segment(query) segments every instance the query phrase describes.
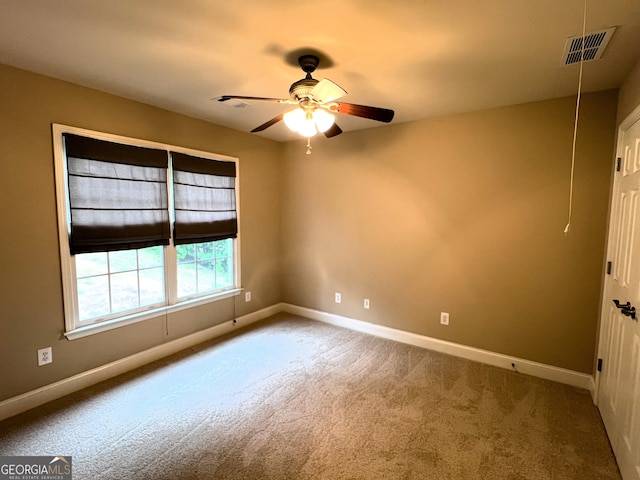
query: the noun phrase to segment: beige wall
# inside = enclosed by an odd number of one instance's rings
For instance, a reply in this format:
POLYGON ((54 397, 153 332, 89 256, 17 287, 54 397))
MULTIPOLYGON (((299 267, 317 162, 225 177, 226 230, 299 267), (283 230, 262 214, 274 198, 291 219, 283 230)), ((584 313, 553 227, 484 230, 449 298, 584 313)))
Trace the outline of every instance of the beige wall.
POLYGON ((348 133, 330 140, 316 139, 312 155, 306 156, 303 141, 286 144, 283 217, 284 301, 487 350, 591 374, 597 326, 616 115, 617 91, 583 95, 578 141, 572 231, 567 238, 563 233, 567 218, 575 98, 565 98, 348 133), (441 310, 452 314, 449 327, 438 324, 441 310), (334 304, 333 292, 342 292, 342 304, 334 304), (361 307, 365 297, 371 299, 371 310, 361 307))
POLYGON ((640 60, 638 62, 629 74, 620 89, 619 96, 617 123, 621 123, 636 107, 640 105, 640 60))
POLYGON ((2 167, 0 178, 0 204, 2 208, 0 237, 0 400, 19 394, 231 319, 235 313, 241 315, 275 304, 281 300, 279 255, 280 205, 279 171, 282 146, 275 142, 74 85, 0 65, 0 160, 2 167), (165 334, 164 319, 152 320, 69 342, 61 334, 64 325, 56 215, 51 126, 52 122, 239 157, 243 286, 252 291, 252 303, 246 303, 239 297, 176 313, 167 317, 169 336, 165 334), (36 364, 36 350, 47 346, 53 346, 53 364, 39 368, 36 364))

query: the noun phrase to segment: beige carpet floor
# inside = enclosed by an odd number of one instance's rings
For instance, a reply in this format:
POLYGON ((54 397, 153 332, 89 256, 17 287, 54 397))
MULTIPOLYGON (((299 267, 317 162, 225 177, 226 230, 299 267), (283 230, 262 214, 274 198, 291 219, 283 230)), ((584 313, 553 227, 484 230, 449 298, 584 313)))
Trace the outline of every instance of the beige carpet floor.
POLYGON ((72 455, 75 480, 92 479, 468 479, 621 479, 600 418, 587 391, 288 315, 281 315, 228 336, 199 346, 43 406, 0 423, 0 455, 72 455))

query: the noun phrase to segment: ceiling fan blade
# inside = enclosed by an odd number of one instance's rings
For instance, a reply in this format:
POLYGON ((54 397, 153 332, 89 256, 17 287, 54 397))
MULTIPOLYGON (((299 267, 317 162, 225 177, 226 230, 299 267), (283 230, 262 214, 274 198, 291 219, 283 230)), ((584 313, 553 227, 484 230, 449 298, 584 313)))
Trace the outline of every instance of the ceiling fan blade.
POLYGON ((339 102, 337 102, 330 106, 331 111, 337 112, 343 114, 351 115, 387 123, 391 122, 394 116, 394 111, 389 109, 339 102))
POLYGON ((241 96, 240 96, 234 95, 222 95, 213 99, 219 102, 224 102, 232 99, 245 100, 250 100, 269 101, 281 103, 296 103, 289 99, 282 99, 266 97, 241 96))
POLYGON ((324 79, 319 81, 311 91, 310 94, 314 100, 320 103, 331 102, 346 95, 347 92, 329 79, 324 79))
POLYGON ((338 135, 342 133, 343 132, 341 128, 335 123, 333 123, 333 124, 328 130, 324 132, 324 135, 328 138, 330 138, 338 135))
POLYGON ((251 130, 251 133, 254 133, 262 131, 280 121, 283 119, 284 114, 281 114, 277 116, 268 121, 261 125, 251 130))

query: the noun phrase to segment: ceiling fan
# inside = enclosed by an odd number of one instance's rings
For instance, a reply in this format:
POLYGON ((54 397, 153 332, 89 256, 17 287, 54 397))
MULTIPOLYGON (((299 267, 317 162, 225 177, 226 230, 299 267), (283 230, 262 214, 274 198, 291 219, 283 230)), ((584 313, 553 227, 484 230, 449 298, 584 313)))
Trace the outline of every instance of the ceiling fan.
POLYGON ((233 99, 242 100, 255 100, 276 102, 284 104, 296 105, 296 107, 284 112, 252 130, 253 133, 262 131, 282 120, 292 130, 297 132, 306 137, 310 137, 319 132, 329 138, 341 134, 342 130, 335 122, 334 112, 389 123, 394 118, 394 110, 335 101, 348 93, 329 79, 317 80, 310 75, 317 69, 319 62, 319 56, 307 54, 298 57, 298 63, 306 74, 304 78, 293 83, 289 89, 290 99, 229 95, 224 95, 217 98, 220 103, 233 99))

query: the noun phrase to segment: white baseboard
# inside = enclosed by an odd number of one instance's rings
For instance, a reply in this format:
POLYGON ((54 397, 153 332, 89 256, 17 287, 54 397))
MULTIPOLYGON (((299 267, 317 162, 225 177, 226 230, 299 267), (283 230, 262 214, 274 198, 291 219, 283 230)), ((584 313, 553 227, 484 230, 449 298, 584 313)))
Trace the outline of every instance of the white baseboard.
POLYGON ((235 321, 230 321, 152 348, 54 383, 0 402, 0 421, 64 396, 201 343, 228 333, 236 329, 267 318, 281 312, 285 312, 380 337, 511 370, 514 363, 518 372, 586 389, 594 395, 595 380, 591 375, 462 345, 354 319, 285 303, 280 303, 240 317, 235 321))
POLYGON ((0 421, 87 387, 160 359, 209 340, 226 334, 236 329, 266 318, 282 311, 281 303, 240 317, 235 322, 232 320, 163 344, 62 380, 5 400, 0 403, 0 421))
POLYGON ((514 364, 517 372, 570 385, 588 390, 593 394, 594 384, 594 379, 591 375, 510 356, 479 349, 446 341, 413 333, 324 312, 288 304, 282 304, 283 311, 338 326, 388 339, 467 359, 511 370, 514 364))

